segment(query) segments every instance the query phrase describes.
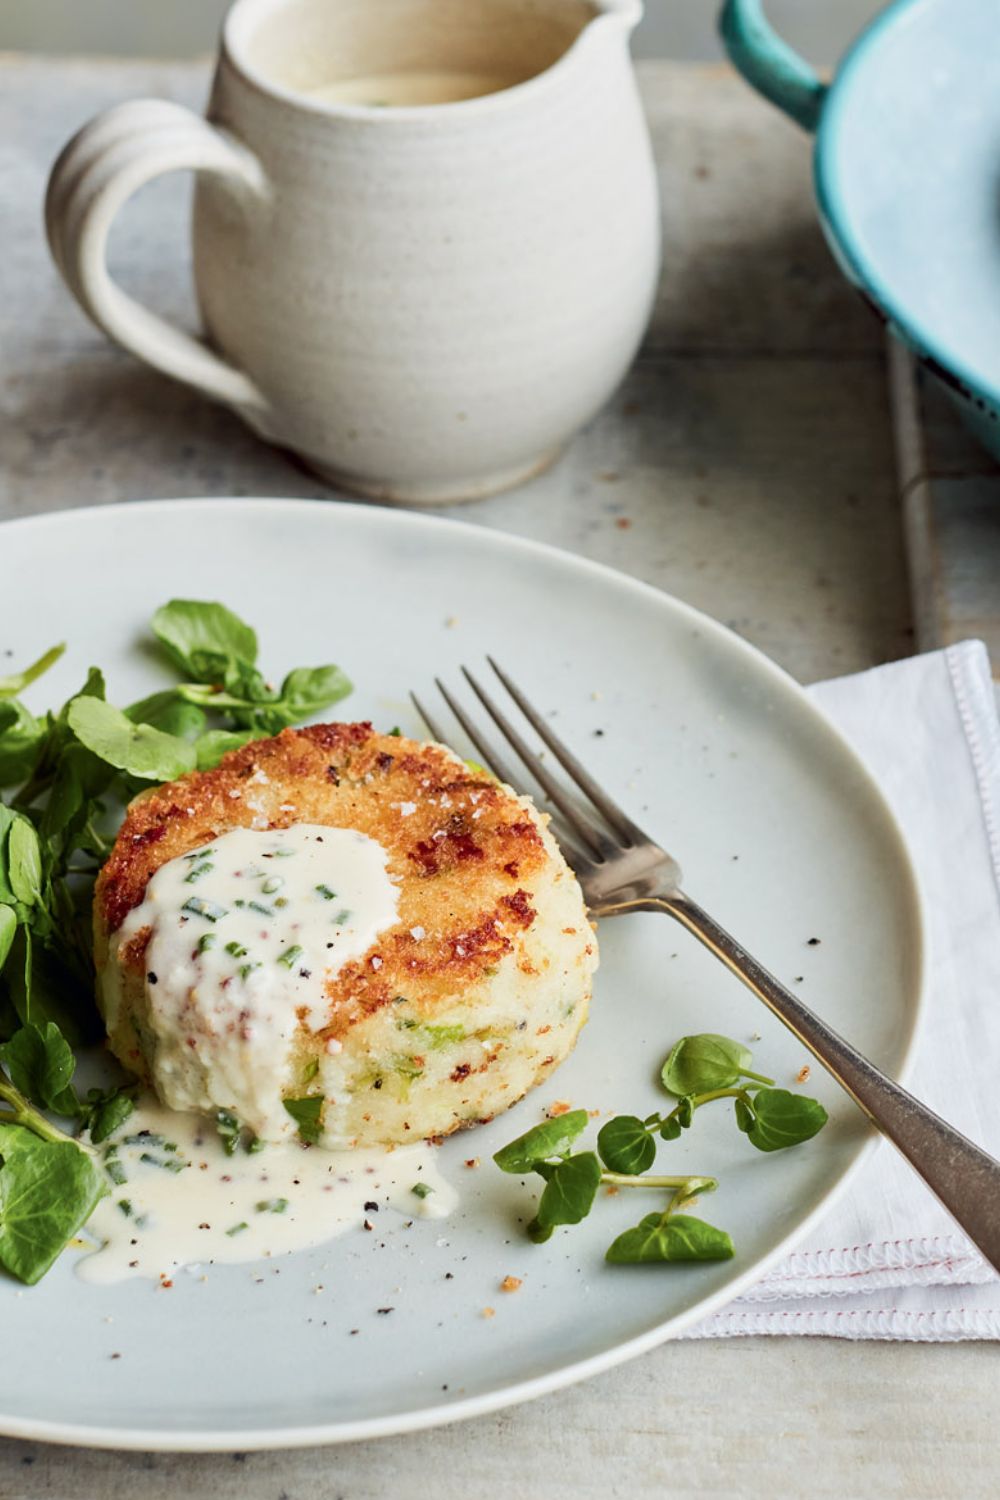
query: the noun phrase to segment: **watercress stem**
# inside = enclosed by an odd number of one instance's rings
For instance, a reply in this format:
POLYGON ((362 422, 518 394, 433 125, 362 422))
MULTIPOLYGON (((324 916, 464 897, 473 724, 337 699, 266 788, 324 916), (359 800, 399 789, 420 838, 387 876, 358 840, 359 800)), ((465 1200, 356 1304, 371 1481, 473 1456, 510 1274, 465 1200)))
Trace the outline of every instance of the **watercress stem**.
POLYGON ((52 1124, 24 1098, 22 1094, 4 1077, 0 1074, 0 1098, 11 1107, 12 1115, 0 1110, 0 1123, 14 1123, 24 1126, 45 1141, 58 1144, 70 1141, 82 1151, 91 1155, 96 1154, 84 1142, 69 1136, 52 1124))
POLYGON ((672 1176, 650 1175, 629 1175, 603 1170, 600 1179, 603 1184, 621 1187, 633 1187, 657 1189, 684 1190, 684 1196, 690 1196, 698 1192, 713 1191, 717 1186, 717 1180, 711 1177, 686 1174, 672 1176))

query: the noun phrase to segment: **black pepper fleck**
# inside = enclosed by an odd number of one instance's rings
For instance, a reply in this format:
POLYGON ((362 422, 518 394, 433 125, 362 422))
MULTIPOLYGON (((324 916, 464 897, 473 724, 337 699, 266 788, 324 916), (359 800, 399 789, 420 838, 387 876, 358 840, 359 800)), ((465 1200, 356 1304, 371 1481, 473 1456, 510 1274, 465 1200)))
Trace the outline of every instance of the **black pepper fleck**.
POLYGON ((373 1201, 369 1201, 364 1204, 364 1210, 366 1213, 379 1211, 379 1206, 377 1202, 373 1201))
POLYGON ((394 1307, 384 1307, 376 1309, 379 1315, 387 1315, 394 1311, 394 1307))
POLYGON ((808 946, 818 946, 821 941, 818 937, 813 937, 808 940, 808 946))
POLYGON ((158 975, 154 972, 149 972, 147 975, 147 982, 152 985, 155 985, 158 981, 158 975))

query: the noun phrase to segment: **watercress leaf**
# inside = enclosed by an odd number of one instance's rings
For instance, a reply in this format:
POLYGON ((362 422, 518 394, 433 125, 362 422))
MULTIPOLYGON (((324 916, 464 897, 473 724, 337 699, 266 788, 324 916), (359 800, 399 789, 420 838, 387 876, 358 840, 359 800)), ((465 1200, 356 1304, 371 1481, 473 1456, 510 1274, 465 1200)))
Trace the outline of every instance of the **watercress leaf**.
POLYGON ((33 825, 26 818, 18 816, 10 826, 7 842, 7 879, 16 899, 27 907, 36 904, 41 898, 42 873, 41 854, 38 836, 33 825))
MULTIPOLYGON (((227 692, 252 704, 273 702, 278 697, 278 693, 267 681, 259 669, 250 662, 238 658, 227 661, 221 680, 227 692)), ((203 670, 210 665, 206 660, 203 670)))
POLYGON ((59 948, 35 940, 30 927, 23 925, 18 928, 3 975, 8 998, 23 1026, 32 1023, 42 1027, 49 1020, 54 1021, 71 1046, 78 1046, 86 1040, 97 1041, 103 1029, 92 1001, 92 969, 84 975, 76 975, 65 961, 59 948))
POLYGON ((824 1107, 816 1100, 781 1089, 762 1088, 755 1093, 753 1103, 755 1119, 747 1132, 748 1138, 757 1149, 768 1152, 788 1148, 812 1138, 827 1123, 828 1115, 824 1107))
POLYGON ((352 690, 352 683, 337 665, 327 665, 314 668, 297 668, 287 674, 280 689, 279 699, 290 724, 324 709, 346 697, 352 690))
POLYGON ((256 737, 253 730, 232 731, 220 730, 210 730, 198 737, 195 742, 198 770, 205 770, 214 768, 226 753, 241 747, 256 737))
POLYGON ((691 1127, 694 1111, 693 1101, 689 1096, 681 1099, 676 1108, 675 1117, 679 1125, 683 1130, 691 1127))
POLYGON ((60 644, 46 651, 42 657, 20 672, 5 676, 0 676, 0 699, 17 697, 29 684, 37 679, 53 665, 62 655, 66 649, 65 644, 60 644))
POLYGON ((665 1119, 660 1127, 659 1133, 661 1138, 665 1141, 674 1140, 680 1137, 682 1132, 682 1128, 677 1118, 672 1114, 665 1119))
POLYGON ((558 1163, 548 1181, 538 1205, 536 1221, 540 1227, 550 1229, 557 1225, 578 1223, 590 1212, 601 1178, 601 1165, 595 1152, 582 1152, 558 1163))
POLYGON ((195 738, 204 732, 207 722, 204 712, 198 707, 180 697, 176 689, 169 689, 154 694, 131 705, 124 711, 127 717, 135 723, 143 723, 167 733, 184 738, 195 738))
POLYGON ((43 840, 52 840, 59 836, 66 852, 75 845, 75 837, 85 826, 92 810, 91 804, 107 789, 116 774, 114 768, 80 743, 72 741, 61 751, 40 823, 40 832, 43 840))
POLYGON ((661 1079, 666 1091, 679 1097, 733 1086, 742 1074, 751 1066, 752 1055, 746 1047, 734 1040, 717 1034, 706 1033, 684 1037, 675 1044, 661 1070, 661 1079))
POLYGON ((36 1105, 63 1115, 76 1115, 79 1103, 71 1086, 75 1065, 73 1053, 57 1025, 49 1020, 42 1026, 31 1024, 22 1026, 7 1042, 0 1046, 0 1059, 15 1087, 36 1105))
POLYGON ((526 1227, 526 1231, 530 1239, 536 1244, 540 1244, 544 1243, 552 1237, 553 1229, 551 1225, 542 1225, 537 1218, 533 1218, 526 1227))
POLYGON ((59 755, 72 739, 72 732, 69 727, 68 718, 71 707, 79 698, 94 698, 102 700, 106 699, 106 687, 103 675, 99 668, 91 667, 82 688, 65 703, 56 716, 49 715, 50 732, 48 753, 53 761, 57 760, 59 755))
POLYGON ((98 699, 79 697, 69 707, 68 723, 80 741, 97 756, 111 765, 143 780, 168 781, 194 768, 196 758, 193 747, 186 741, 143 724, 135 724, 120 710, 98 699))
POLYGON ((618 1116, 607 1122, 598 1133, 597 1147, 601 1158, 610 1170, 627 1175, 638 1175, 647 1171, 655 1159, 656 1151, 655 1142, 641 1120, 633 1116, 618 1116))
POLYGON ((748 1133, 754 1124, 754 1115, 752 1107, 742 1098, 736 1098, 734 1102, 736 1123, 741 1131, 748 1133))
POLYGON ((72 1141, 56 1142, 44 1141, 23 1126, 1 1124, 0 1137, 0 1264, 25 1284, 34 1285, 48 1271, 70 1238, 82 1227, 108 1189, 106 1178, 92 1158, 72 1141))
POLYGON ((133 1097, 125 1092, 115 1092, 110 1098, 106 1098, 98 1102, 92 1113, 90 1127, 90 1138, 94 1144, 100 1144, 120 1129, 131 1114, 134 1107, 133 1097))
POLYGON ((17 917, 12 907, 5 905, 0 905, 0 970, 2 970, 12 945, 17 927, 17 917))
POLYGON ((734 1246, 729 1234, 699 1219, 688 1216, 651 1213, 643 1218, 639 1225, 620 1234, 606 1251, 606 1261, 615 1264, 642 1264, 729 1259, 734 1255, 734 1246))
POLYGON ((8 864, 8 846, 9 834, 17 815, 0 800, 0 901, 13 907, 18 902, 9 881, 8 864))
POLYGON ((565 1152, 587 1126, 590 1117, 586 1110, 577 1110, 543 1122, 508 1144, 494 1155, 493 1160, 500 1169, 508 1173, 519 1174, 532 1171, 537 1163, 565 1152))
POLYGON ((321 1117, 324 1101, 323 1096, 310 1096, 297 1099, 285 1099, 283 1103, 286 1110, 297 1123, 299 1137, 309 1144, 317 1144, 322 1133, 321 1117))
POLYGON ((26 781, 33 771, 39 759, 46 737, 46 729, 17 698, 0 702, 0 786, 14 786, 26 781))
POLYGON ((258 648, 256 635, 253 629, 222 604, 204 601, 174 599, 158 609, 152 619, 152 629, 173 662, 181 671, 203 681, 222 681, 221 675, 203 678, 195 668, 194 659, 198 653, 213 653, 226 659, 238 658, 251 664, 256 661, 258 648))

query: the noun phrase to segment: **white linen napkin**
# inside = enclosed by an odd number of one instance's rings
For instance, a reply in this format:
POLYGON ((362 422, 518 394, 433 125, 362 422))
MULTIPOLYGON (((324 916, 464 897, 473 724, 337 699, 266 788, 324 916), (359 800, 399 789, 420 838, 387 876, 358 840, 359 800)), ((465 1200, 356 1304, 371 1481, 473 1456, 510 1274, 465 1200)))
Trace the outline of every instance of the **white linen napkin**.
MULTIPOLYGON (((929 919, 930 993, 909 1085, 912 1091, 991 1153, 1000 1157, 1000 725, 987 654, 982 643, 974 641, 810 688, 812 698, 853 744, 879 782, 905 833, 923 883, 929 919)), ((800 1246, 747 1293, 683 1335, 689 1337, 783 1334, 912 1340, 1000 1339, 1000 1280, 892 1146, 883 1141, 836 1205, 800 1246)))

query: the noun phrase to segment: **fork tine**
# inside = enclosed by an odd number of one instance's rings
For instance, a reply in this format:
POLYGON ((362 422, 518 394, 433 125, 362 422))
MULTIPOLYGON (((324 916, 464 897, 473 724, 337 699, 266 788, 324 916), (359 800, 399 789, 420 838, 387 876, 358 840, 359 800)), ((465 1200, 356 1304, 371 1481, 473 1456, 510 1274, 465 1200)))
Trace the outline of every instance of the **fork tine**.
POLYGON ((512 770, 502 757, 480 731, 474 722, 450 693, 440 678, 435 678, 435 683, 446 703, 477 752, 482 757, 484 762, 502 782, 516 787, 516 779, 512 770))
POLYGON ((439 743, 446 743, 443 729, 431 716, 415 693, 411 691, 410 695, 411 701, 430 732, 433 739, 439 743))
POLYGON ((586 795, 614 830, 631 844, 645 843, 645 835, 607 794, 554 732, 516 685, 491 656, 487 656, 490 665, 505 688, 535 730, 582 792, 586 795))
POLYGON ((531 774, 542 788, 550 802, 557 807, 575 835, 587 846, 596 859, 603 861, 612 850, 609 840, 585 818, 568 798, 518 732, 467 668, 462 667, 463 674, 484 707, 531 774))
MULTIPOLYGON (((502 781, 519 791, 517 779, 502 758, 485 738, 474 723, 449 693, 439 678, 434 680, 460 725, 488 768, 502 781)), ((575 870, 591 864, 591 856, 584 851, 575 840, 567 836, 564 830, 560 828, 555 830, 555 836, 567 859, 575 870)), ((415 693, 411 691, 411 700, 435 740, 441 743, 447 743, 444 731, 438 722, 431 716, 415 693)))

